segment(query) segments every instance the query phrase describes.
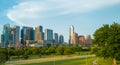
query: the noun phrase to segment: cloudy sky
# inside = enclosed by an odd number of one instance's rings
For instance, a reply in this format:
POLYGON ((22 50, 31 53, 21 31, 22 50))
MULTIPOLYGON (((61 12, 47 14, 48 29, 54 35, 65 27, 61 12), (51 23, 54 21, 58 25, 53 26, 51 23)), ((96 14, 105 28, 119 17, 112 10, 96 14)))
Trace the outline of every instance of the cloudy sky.
POLYGON ((73 25, 75 27, 75 31, 80 35, 85 35, 85 36, 90 33, 91 37, 95 30, 104 24, 110 24, 114 22, 114 21, 120 23, 120 0, 0 0, 0 34, 2 33, 3 27, 4 24, 9 23, 11 26, 18 25, 22 27, 23 26, 27 26, 34 27, 40 25, 41 25, 45 28, 44 29, 48 28, 49 29, 53 29, 55 33, 58 33, 64 35, 66 43, 68 41, 69 35, 69 29, 70 25, 73 25))

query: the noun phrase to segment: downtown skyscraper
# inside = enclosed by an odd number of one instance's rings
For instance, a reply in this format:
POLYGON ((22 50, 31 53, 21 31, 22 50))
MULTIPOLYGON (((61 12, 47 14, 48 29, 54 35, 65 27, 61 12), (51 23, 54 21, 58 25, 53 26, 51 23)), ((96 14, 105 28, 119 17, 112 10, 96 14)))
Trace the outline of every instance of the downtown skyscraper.
POLYGON ((4 48, 9 47, 7 46, 11 43, 10 36, 11 31, 10 33, 11 29, 9 24, 5 24, 3 27, 3 31, 1 37, 2 47, 4 48))
POLYGON ((70 26, 70 30, 69 33, 70 35, 69 38, 70 36, 69 43, 75 45, 78 43, 78 34, 74 32, 74 26, 72 26, 74 25, 70 26))
POLYGON ((20 44, 19 38, 19 34, 20 28, 19 26, 14 26, 11 30, 11 35, 12 39, 11 37, 13 45, 17 46, 18 45, 20 44))
POLYGON ((59 43, 58 33, 54 33, 54 43, 57 44, 59 43))
POLYGON ((10 24, 5 24, 3 27, 3 31, 1 35, 1 40, 2 46, 3 48, 12 47, 16 47, 19 42, 19 33, 20 27, 19 26, 15 26, 12 28, 11 29, 10 24))
POLYGON ((39 43, 43 44, 44 42, 44 36, 43 27, 42 26, 39 26, 35 27, 35 40, 38 44, 39 43))
POLYGON ((59 37, 59 44, 63 44, 64 42, 64 37, 65 36, 61 35, 59 37))
POLYGON ((49 45, 53 44, 53 30, 49 29, 45 29, 45 36, 44 34, 45 45, 49 45))
POLYGON ((21 44, 24 46, 26 46, 26 41, 29 40, 34 40, 34 29, 32 27, 28 27, 24 26, 21 30, 21 44))

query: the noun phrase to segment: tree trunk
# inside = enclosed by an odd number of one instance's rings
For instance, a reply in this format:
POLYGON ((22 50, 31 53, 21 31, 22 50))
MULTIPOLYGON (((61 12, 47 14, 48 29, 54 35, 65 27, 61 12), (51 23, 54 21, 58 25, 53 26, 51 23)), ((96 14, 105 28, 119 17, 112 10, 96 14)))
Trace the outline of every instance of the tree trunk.
POLYGON ((114 57, 113 61, 113 65, 117 65, 117 61, 114 57))

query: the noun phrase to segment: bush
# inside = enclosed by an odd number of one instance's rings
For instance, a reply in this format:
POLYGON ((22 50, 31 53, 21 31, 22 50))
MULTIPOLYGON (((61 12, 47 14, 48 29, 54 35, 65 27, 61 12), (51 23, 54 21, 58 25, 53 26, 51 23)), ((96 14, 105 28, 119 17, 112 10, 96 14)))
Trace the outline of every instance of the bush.
POLYGON ((28 59, 30 57, 26 54, 24 54, 23 57, 24 59, 28 59))
POLYGON ((91 47, 91 52, 92 54, 96 54, 98 51, 99 50, 101 49, 97 47, 93 47, 92 49, 91 47))
POLYGON ((82 47, 82 51, 90 51, 92 49, 89 47, 82 47))
POLYGON ((59 46, 58 48, 57 46, 56 53, 56 54, 61 55, 65 54, 64 53, 64 51, 65 47, 63 46, 59 46))
POLYGON ((66 55, 69 55, 74 53, 71 47, 66 47, 64 51, 65 56, 66 55))
POLYGON ((43 55, 47 55, 46 50, 49 48, 45 47, 42 47, 41 50, 41 54, 43 55))
POLYGON ((51 45, 46 52, 48 53, 46 54, 51 54, 55 53, 55 47, 52 45, 51 45))
POLYGON ((42 57, 42 54, 39 54, 39 57, 42 57))
POLYGON ((9 59, 7 54, 7 50, 5 49, 1 49, 0 47, 0 64, 5 62, 9 59))
POLYGON ((73 46, 72 48, 73 52, 80 52, 82 49, 82 47, 77 46, 73 46))
POLYGON ((2 53, 1 55, 0 53, 0 63, 4 63, 7 59, 6 55, 2 53))

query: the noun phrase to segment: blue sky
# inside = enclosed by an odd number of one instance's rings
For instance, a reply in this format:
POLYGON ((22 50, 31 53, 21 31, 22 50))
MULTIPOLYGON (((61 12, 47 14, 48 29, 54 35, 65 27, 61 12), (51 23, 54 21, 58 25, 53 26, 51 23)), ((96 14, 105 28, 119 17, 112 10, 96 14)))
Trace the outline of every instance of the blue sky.
POLYGON ((115 20, 115 22, 120 23, 120 0, 0 0, 0 34, 2 33, 3 27, 4 24, 9 23, 11 26, 18 25, 22 27, 23 26, 29 26, 34 27, 40 25, 42 25, 46 30, 46 28, 53 29, 55 33, 58 33, 64 35, 66 43, 68 41, 69 35, 69 29, 70 25, 74 25, 75 29, 75 31, 80 35, 84 35, 85 37, 88 33, 89 34, 92 36, 95 30, 104 24, 112 24, 115 20))

